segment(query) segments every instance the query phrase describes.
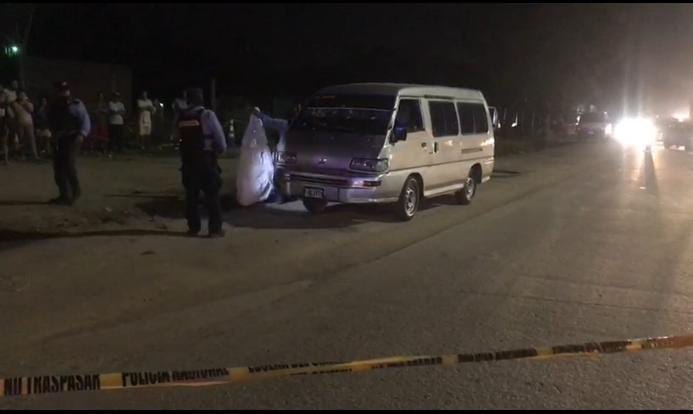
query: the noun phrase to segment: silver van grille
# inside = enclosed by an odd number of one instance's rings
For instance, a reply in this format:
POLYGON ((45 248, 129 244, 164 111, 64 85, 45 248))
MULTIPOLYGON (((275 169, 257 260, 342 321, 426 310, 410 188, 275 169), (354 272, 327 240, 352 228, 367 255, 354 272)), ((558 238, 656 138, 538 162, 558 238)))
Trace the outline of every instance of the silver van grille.
POLYGON ((295 174, 290 174, 290 180, 292 181, 296 180, 297 181, 328 185, 340 187, 349 187, 349 181, 345 179, 331 178, 319 177, 307 176, 295 174))

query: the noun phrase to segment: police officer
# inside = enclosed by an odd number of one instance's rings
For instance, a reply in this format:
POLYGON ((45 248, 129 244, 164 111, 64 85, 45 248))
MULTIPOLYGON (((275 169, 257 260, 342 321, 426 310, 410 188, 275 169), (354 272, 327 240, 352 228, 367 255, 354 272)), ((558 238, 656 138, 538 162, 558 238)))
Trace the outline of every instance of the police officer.
POLYGON ((201 191, 205 194, 205 199, 209 215, 209 237, 223 237, 225 233, 222 228, 220 199, 219 194, 222 182, 216 156, 226 151, 226 144, 222 127, 213 111, 204 108, 204 99, 202 89, 190 87, 187 91, 187 99, 188 107, 178 116, 177 125, 180 141, 179 149, 182 163, 181 169, 183 185, 186 193, 186 217, 189 230, 187 235, 196 236, 201 229, 201 224, 198 206, 199 195, 201 191))
POLYGON ((53 161, 55 181, 59 190, 59 196, 49 201, 54 204, 71 205, 80 197, 81 193, 76 166, 76 160, 80 147, 91 128, 90 118, 84 104, 78 99, 71 96, 70 88, 67 82, 63 81, 55 83, 56 95, 48 110, 48 117, 49 127, 53 134, 54 140, 53 144, 54 156, 53 161))

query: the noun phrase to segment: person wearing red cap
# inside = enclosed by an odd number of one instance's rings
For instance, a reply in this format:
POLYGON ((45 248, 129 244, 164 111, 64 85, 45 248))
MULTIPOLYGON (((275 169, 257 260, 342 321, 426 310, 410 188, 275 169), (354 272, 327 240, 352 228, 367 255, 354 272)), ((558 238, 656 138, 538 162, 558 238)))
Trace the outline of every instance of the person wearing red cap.
POLYGON ((80 100, 71 96, 69 84, 65 80, 55 84, 56 95, 48 111, 48 118, 50 129, 54 135, 54 154, 53 161, 55 182, 59 190, 59 196, 49 201, 54 204, 71 205, 81 196, 81 189, 79 183, 76 166, 76 158, 85 137, 89 134, 91 127, 90 119, 85 106, 80 100))

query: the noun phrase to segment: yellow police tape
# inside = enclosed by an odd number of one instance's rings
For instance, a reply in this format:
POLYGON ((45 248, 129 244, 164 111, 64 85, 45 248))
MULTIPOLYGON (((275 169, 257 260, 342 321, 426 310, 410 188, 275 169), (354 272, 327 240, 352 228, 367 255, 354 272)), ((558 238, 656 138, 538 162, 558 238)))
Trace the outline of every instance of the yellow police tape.
POLYGON ((354 373, 389 368, 424 366, 450 366, 462 363, 528 359, 543 359, 560 356, 595 355, 606 353, 631 352, 656 349, 673 349, 693 346, 693 334, 688 335, 635 339, 620 341, 596 342, 574 345, 521 349, 505 351, 468 354, 452 354, 436 356, 402 356, 347 362, 322 362, 283 364, 260 366, 179 371, 148 371, 99 374, 46 376, 5 378, 0 380, 0 395, 11 396, 78 391, 90 391, 132 388, 179 386, 204 386, 292 376, 340 373, 354 373))

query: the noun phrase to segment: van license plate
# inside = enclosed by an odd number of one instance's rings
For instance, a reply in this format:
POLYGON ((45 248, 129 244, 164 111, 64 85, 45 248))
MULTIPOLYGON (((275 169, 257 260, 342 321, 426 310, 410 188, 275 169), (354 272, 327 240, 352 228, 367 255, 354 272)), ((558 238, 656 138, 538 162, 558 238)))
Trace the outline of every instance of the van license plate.
POLYGON ((304 189, 304 197, 307 198, 311 198, 324 199, 324 189, 320 188, 315 188, 307 187, 305 188, 304 189))

